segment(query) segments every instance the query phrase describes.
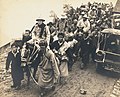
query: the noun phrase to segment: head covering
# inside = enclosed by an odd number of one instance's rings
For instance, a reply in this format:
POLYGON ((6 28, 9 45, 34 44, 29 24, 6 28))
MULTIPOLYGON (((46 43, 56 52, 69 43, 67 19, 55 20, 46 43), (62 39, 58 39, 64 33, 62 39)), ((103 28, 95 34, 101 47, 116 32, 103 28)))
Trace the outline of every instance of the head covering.
POLYGON ((11 47, 17 47, 15 43, 11 43, 11 47))
POLYGON ((11 48, 14 47, 18 47, 18 46, 16 42, 16 40, 12 40, 10 44, 11 48))
POLYGON ((47 23, 47 26, 54 25, 52 24, 54 23, 51 22, 47 23))
POLYGON ((60 19, 61 18, 62 19, 66 19, 68 17, 65 15, 61 15, 60 19))
POLYGON ((25 30, 25 33, 30 33, 30 30, 26 29, 28 30, 25 30))
POLYGON ((44 19, 39 17, 39 18, 36 19, 36 21, 44 21, 42 22, 46 21, 44 19))

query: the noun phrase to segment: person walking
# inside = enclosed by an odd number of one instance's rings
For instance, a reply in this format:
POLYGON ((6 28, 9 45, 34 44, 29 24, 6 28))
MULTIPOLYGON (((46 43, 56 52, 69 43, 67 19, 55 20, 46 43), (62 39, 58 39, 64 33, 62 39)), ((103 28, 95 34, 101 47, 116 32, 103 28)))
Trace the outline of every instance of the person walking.
POLYGON ((6 70, 8 71, 11 64, 11 73, 13 81, 13 86, 12 84, 11 88, 15 88, 15 89, 19 90, 21 85, 21 81, 23 78, 24 77, 23 72, 21 65, 21 53, 18 49, 18 48, 15 44, 14 42, 11 46, 11 50, 8 54, 8 56, 6 62, 6 70))

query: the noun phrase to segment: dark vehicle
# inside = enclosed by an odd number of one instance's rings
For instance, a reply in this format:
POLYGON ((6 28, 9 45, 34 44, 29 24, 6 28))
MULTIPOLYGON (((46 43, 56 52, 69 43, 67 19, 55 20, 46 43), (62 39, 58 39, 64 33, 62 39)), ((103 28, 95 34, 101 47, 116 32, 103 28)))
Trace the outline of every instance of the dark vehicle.
POLYGON ((101 34, 98 40, 97 48, 96 53, 96 58, 95 60, 97 64, 96 67, 96 71, 103 70, 105 69, 108 70, 120 73, 120 30, 116 29, 103 29, 105 30, 101 31, 101 34))

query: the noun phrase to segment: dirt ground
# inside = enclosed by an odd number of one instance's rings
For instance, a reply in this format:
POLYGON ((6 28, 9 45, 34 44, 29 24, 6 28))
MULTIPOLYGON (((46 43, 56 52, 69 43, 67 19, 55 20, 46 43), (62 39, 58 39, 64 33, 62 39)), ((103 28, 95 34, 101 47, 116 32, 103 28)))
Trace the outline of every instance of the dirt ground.
MULTIPOLYGON (((112 93, 113 87, 114 85, 117 80, 117 78, 111 77, 107 75, 110 75, 110 72, 105 72, 105 74, 100 74, 96 73, 95 67, 95 63, 90 62, 90 63, 87 68, 88 69, 82 70, 81 71, 79 67, 80 61, 79 59, 73 66, 73 68, 71 72, 69 72, 69 75, 67 79, 67 84, 63 85, 64 86, 59 86, 56 88, 56 92, 50 96, 49 95, 46 97, 110 97, 111 91, 112 93), (80 93, 80 90, 83 89, 86 91, 86 94, 84 95, 80 93)), ((0 97, 39 97, 39 95, 38 86, 31 80, 30 86, 29 89, 26 85, 26 78, 22 81, 22 85, 21 90, 15 90, 10 87, 12 83, 11 77, 9 73, 8 74, 4 73, 5 62, 7 54, 7 53, 0 55, 0 97)))

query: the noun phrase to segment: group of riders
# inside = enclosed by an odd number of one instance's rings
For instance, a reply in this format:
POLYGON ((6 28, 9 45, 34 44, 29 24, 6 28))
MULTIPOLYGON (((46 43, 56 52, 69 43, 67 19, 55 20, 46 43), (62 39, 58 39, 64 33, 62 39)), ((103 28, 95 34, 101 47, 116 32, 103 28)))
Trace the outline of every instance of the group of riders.
MULTIPOLYGON (((24 69, 28 71, 30 70, 28 69, 34 67, 33 77, 34 79, 40 87, 41 95, 45 93, 45 92, 48 88, 53 89, 54 89, 55 85, 58 84, 65 84, 66 82, 66 78, 68 75, 71 70, 72 72, 72 67, 75 62, 80 56, 81 60, 80 69, 85 69, 86 68, 88 63, 89 63, 89 59, 90 55, 93 62, 94 62, 97 44, 97 40, 101 34, 100 31, 106 28, 111 28, 113 27, 112 22, 112 15, 113 7, 112 3, 108 4, 104 3, 96 3, 98 2, 91 3, 89 2, 88 4, 84 5, 82 4, 78 9, 78 6, 75 10, 71 5, 69 8, 70 9, 65 11, 66 14, 59 18, 55 17, 53 21, 48 23, 47 25, 43 22, 46 21, 42 18, 38 18, 36 19, 36 23, 31 30, 25 30, 22 40, 22 47, 18 46, 15 42, 11 45, 12 50, 8 53, 8 56, 6 62, 6 70, 10 69, 9 68, 10 63, 11 65, 11 69, 13 81, 13 85, 10 87, 14 88, 19 89, 21 84, 21 80, 23 79, 23 73, 22 73, 24 69), (39 69, 38 80, 36 77, 36 73, 39 69), (21 64, 25 65, 26 68, 22 69, 21 64)), ((30 76, 30 72, 27 72, 27 75, 30 76)), ((66 7, 66 10, 68 6, 64 6, 64 10, 66 7)))

